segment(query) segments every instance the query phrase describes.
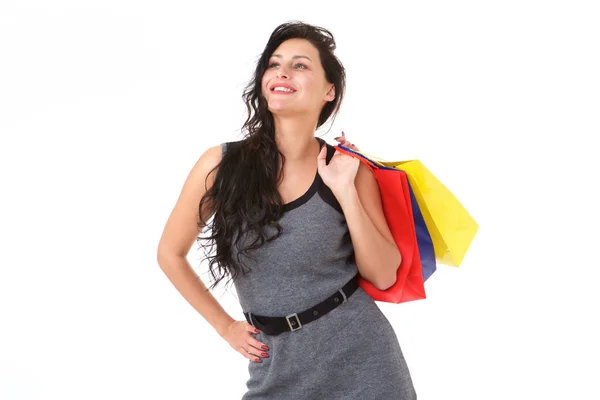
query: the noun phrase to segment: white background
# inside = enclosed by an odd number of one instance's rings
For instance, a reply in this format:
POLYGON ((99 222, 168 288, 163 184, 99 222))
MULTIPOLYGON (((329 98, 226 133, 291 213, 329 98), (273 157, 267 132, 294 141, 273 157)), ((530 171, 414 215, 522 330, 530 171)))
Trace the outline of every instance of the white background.
MULTIPOLYGON (((342 129, 360 149, 390 160, 419 158, 450 188, 481 225, 461 268, 441 266, 426 284, 428 299, 399 305, 378 303, 397 331, 420 400, 455 399, 599 399, 598 376, 598 233, 597 144, 600 104, 599 14, 589 1, 475 1, 367 2, 351 5, 345 1, 257 2, 209 4, 193 1, 2 1, 0 8, 0 399, 239 399, 244 392, 248 360, 235 352, 172 286, 155 261, 157 242, 189 170, 206 148, 241 138, 239 130, 246 116, 241 93, 273 28, 293 18, 331 29, 348 76, 347 96, 334 126, 316 133, 332 144, 342 129)), ((232 286, 226 292, 222 285, 213 293, 233 318, 244 318, 232 286)), ((188 259, 208 284, 207 268, 195 246, 188 259)))

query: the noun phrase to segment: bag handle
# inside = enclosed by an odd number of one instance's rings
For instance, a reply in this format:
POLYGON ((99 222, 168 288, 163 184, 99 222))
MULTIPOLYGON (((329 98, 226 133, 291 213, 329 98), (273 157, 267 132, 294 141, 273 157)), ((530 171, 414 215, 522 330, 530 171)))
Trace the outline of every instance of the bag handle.
MULTIPOLYGON (((361 160, 366 160, 369 164, 377 169, 384 170, 398 170, 397 168, 372 160, 366 157, 364 153, 353 150, 337 144, 336 148, 339 151, 349 155, 357 157, 361 160), (346 150, 342 152, 340 149, 346 150)), ((385 163, 391 163, 386 161, 382 161, 385 163)), ((373 168, 370 169, 373 171, 373 168)), ((368 166, 370 165, 364 164, 368 166)))
POLYGON ((356 152, 360 154, 369 158, 370 160, 375 161, 388 162, 388 161, 373 155, 368 154, 362 151, 353 150, 356 152))
MULTIPOLYGON (((369 159, 373 163, 377 164, 378 161, 386 163, 388 161, 373 155, 366 153, 362 151, 350 149, 339 145, 339 147, 365 157, 369 159)), ((344 133, 342 130, 342 135, 344 135, 344 133)))
POLYGON ((354 157, 358 159, 373 172, 378 169, 379 169, 379 166, 354 151, 350 149, 340 145, 335 145, 334 148, 341 153, 354 157))

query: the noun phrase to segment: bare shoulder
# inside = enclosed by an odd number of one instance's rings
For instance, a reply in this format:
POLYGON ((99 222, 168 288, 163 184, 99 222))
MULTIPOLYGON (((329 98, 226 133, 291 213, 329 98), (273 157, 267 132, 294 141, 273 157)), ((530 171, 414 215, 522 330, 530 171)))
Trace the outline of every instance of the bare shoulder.
POLYGON ((201 154, 198 159, 192 167, 183 185, 179 200, 199 202, 202 196, 212 187, 216 174, 218 170, 218 166, 222 159, 222 147, 220 145, 210 147, 201 154))
POLYGON ((191 180, 191 182, 206 182, 208 186, 204 188, 204 192, 209 189, 214 181, 214 177, 217 171, 217 168, 222 159, 222 146, 220 145, 209 147, 204 153, 202 153, 191 170, 186 182, 191 180), (200 177, 202 179, 197 181, 200 177))
MULTIPOLYGON (((222 156, 222 149, 221 145, 210 147, 202 153, 192 167, 183 185, 175 205, 169 216, 163 231, 158 247, 158 258, 172 256, 186 256, 203 226, 199 226, 200 202, 205 193, 212 187, 222 156)), ((206 207, 202 211, 202 217, 206 222, 214 212, 206 207)))

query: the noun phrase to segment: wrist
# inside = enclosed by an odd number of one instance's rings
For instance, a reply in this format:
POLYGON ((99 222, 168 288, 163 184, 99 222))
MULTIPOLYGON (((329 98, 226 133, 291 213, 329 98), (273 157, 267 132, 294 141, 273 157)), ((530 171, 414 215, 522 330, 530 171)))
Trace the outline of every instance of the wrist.
POLYGON ((216 329, 217 333, 222 337, 225 335, 230 325, 236 321, 232 318, 229 318, 217 326, 216 329))
POLYGON ((334 193, 335 196, 342 207, 347 203, 350 203, 358 199, 358 193, 354 184, 348 184, 336 190, 334 193))

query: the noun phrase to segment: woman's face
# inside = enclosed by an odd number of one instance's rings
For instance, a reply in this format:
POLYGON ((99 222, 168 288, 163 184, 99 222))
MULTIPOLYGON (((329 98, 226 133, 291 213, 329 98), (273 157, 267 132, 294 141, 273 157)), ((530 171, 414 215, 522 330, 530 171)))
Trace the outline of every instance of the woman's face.
POLYGON ((286 115, 297 113, 307 113, 319 115, 323 106, 326 102, 331 101, 335 98, 335 89, 332 83, 327 82, 317 49, 308 41, 304 39, 289 39, 281 44, 270 57, 267 68, 262 78, 262 93, 266 100, 270 111, 275 114, 286 115))

